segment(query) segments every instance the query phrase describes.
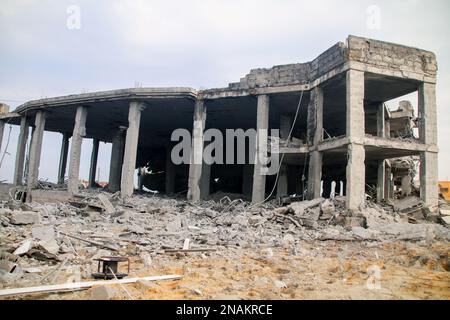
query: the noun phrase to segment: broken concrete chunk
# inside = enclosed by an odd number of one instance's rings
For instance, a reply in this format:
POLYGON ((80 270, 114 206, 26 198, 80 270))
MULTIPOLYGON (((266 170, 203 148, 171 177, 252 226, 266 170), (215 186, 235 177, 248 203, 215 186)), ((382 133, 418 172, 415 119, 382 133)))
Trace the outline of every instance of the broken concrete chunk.
POLYGON ((108 214, 112 214, 115 213, 115 209, 111 202, 109 200, 107 196, 103 194, 100 194, 97 196, 100 201, 104 207, 106 211, 108 214))
POLYGON ((264 219, 264 218, 258 215, 253 215, 248 218, 248 224, 252 226, 258 225, 262 223, 264 219))
POLYGON ((116 293, 117 292, 113 289, 107 286, 98 286, 100 287, 95 287, 91 289, 91 296, 92 300, 109 300, 113 299, 116 293))
POLYGON ((24 225, 31 224, 40 223, 41 219, 40 214, 36 212, 30 211, 13 211, 11 215, 11 220, 9 221, 13 224, 18 225, 24 225))
POLYGON ((150 267, 152 264, 152 260, 151 256, 149 252, 144 251, 140 253, 139 256, 145 267, 150 267))
POLYGON ((184 240, 183 249, 184 250, 188 250, 190 246, 190 240, 191 239, 187 238, 184 240))
POLYGON ((443 216, 450 216, 450 210, 440 209, 440 214, 443 216))
POLYGON ((55 231, 53 226, 37 226, 32 228, 32 234, 34 238, 40 240, 44 240, 53 239, 55 236, 55 231))
POLYGON ((329 199, 326 200, 320 204, 320 208, 322 213, 322 215, 329 216, 331 216, 335 210, 335 206, 333 202, 329 199))
POLYGON ((443 216, 442 219, 447 225, 450 225, 450 216, 443 216))
POLYGON ((0 271, 2 271, 5 273, 10 273, 14 272, 15 268, 19 265, 18 264, 7 260, 0 260, 0 271))
POLYGON ((175 217, 173 220, 166 225, 166 231, 171 232, 179 232, 182 227, 181 218, 179 217, 175 217))
POLYGON ((284 248, 290 248, 295 245, 295 239, 293 235, 289 234, 288 234, 284 236, 282 240, 282 244, 284 248))
POLYGON ((30 239, 26 239, 28 240, 23 241, 21 245, 12 253, 15 255, 20 256, 25 254, 31 249, 33 245, 33 241, 30 239))
POLYGON ((308 209, 313 208, 320 205, 324 200, 323 198, 318 198, 309 201, 305 201, 293 203, 289 206, 295 213, 297 215, 303 215, 305 210, 308 209))
POLYGON ((56 255, 59 251, 59 246, 54 238, 48 238, 50 239, 45 239, 39 242, 39 245, 45 250, 49 253, 56 255))
POLYGON ((275 280, 274 283, 275 287, 279 289, 283 289, 288 287, 287 286, 285 282, 279 280, 275 280))
POLYGON ((407 212, 411 210, 413 208, 421 207, 423 204, 422 200, 419 198, 414 196, 410 196, 400 200, 393 200, 392 203, 394 210, 400 212, 407 212))

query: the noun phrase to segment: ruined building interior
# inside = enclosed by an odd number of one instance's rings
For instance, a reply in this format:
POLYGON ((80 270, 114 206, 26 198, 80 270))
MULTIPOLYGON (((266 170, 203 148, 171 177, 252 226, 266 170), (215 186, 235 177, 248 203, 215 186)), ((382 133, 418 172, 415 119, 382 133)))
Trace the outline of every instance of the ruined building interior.
MULTIPOLYGON (((414 176, 420 183, 419 194, 427 206, 437 206, 438 200, 436 99, 435 92, 437 62, 433 53, 418 49, 349 35, 345 43, 339 42, 310 62, 277 66, 267 69, 255 69, 238 81, 225 88, 201 90, 186 88, 137 88, 80 94, 30 101, 11 111, 0 114, 0 142, 6 124, 21 126, 12 185, 23 188, 20 196, 29 201, 69 198, 78 192, 81 145, 83 139, 94 139, 89 184, 94 187, 99 142, 112 143, 108 190, 128 197, 137 189, 134 182, 137 167, 140 173, 139 187, 170 194, 185 194, 192 202, 204 199, 216 192, 239 194, 255 203, 261 202, 275 190, 273 197, 292 195, 310 199, 335 193, 346 196, 347 209, 355 210, 364 207, 366 196, 380 202, 393 197, 395 192, 407 195, 414 191, 414 176), (227 129, 280 129, 280 152, 284 157, 278 176, 263 176, 259 174, 259 164, 174 165, 170 160, 171 134, 175 129, 184 128, 192 132, 193 121, 201 124, 202 129, 215 128, 223 132, 227 129), (68 187, 52 191, 38 189, 39 165, 46 157, 41 149, 44 130, 61 133, 62 141, 57 183, 68 187), (389 110, 385 102, 416 92, 418 97, 417 114, 409 101, 401 101, 398 110, 389 110), (286 140, 293 126, 290 142, 286 140), (298 116, 293 124, 299 102, 298 116)), ((204 136, 193 133, 193 153, 201 151, 205 145, 204 136)), ((0 190, 6 196, 11 185, 3 184, 0 190)), ((256 148, 247 143, 247 148, 256 148)))

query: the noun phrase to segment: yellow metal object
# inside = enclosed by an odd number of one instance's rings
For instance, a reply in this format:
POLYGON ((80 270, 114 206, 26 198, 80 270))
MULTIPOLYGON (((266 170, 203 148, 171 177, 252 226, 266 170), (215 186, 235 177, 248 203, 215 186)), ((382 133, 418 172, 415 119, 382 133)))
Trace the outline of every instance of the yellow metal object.
POLYGON ((450 181, 440 181, 439 184, 439 193, 443 196, 445 200, 450 201, 450 181))

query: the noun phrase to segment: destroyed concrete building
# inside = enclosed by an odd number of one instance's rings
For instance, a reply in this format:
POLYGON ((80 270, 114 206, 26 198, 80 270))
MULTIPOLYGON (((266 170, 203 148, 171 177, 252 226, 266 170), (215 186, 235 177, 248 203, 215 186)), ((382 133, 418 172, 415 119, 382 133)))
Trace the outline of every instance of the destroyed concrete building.
MULTIPOLYGON (((22 186, 29 200, 38 201, 64 200, 78 193, 81 147, 83 139, 93 139, 90 176, 90 185, 94 186, 99 141, 112 143, 112 149, 108 190, 128 197, 135 191, 134 183, 135 169, 146 167, 149 172, 161 172, 159 180, 141 181, 141 185, 149 185, 152 189, 171 194, 186 192, 190 201, 205 199, 214 192, 235 193, 250 197, 254 203, 260 203, 268 196, 276 183, 277 196, 306 194, 309 199, 328 196, 332 191, 345 196, 347 209, 356 210, 364 207, 368 188, 375 187, 377 200, 381 202, 392 197, 393 177, 389 159, 413 156, 420 157, 420 195, 426 206, 438 205, 436 86, 437 61, 433 53, 418 49, 349 35, 345 43, 339 42, 310 62, 277 66, 267 69, 255 69, 239 81, 221 89, 196 90, 189 88, 137 88, 80 94, 30 101, 9 112, 0 115, 0 142, 6 124, 19 125, 20 129, 13 182, 13 186, 22 186), (205 145, 203 131, 208 128, 216 128, 223 132, 227 129, 280 129, 280 141, 290 138, 278 151, 283 160, 278 177, 260 175, 259 164, 173 165, 170 155, 172 131, 181 127, 192 132, 192 153, 202 152, 205 145), (67 189, 62 191, 38 190, 39 164, 43 157, 41 149, 44 131, 59 132, 63 136, 57 182, 62 185, 68 175, 67 189), (385 102, 414 92, 418 93, 417 138, 401 122, 414 120, 410 105, 403 103, 399 112, 388 112, 385 102), (199 125, 201 130, 192 130, 195 125, 199 125), (31 127, 32 138, 28 139, 31 127)), ((12 186, 4 184, 1 188, 5 196, 12 186)), ((246 148, 256 148, 248 143, 246 148)))

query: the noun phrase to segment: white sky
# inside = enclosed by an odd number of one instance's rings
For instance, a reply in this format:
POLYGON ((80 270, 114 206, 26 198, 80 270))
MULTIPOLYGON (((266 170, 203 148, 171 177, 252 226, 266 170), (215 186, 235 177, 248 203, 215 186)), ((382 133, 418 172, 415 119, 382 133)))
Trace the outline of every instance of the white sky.
MULTIPOLYGON (((42 0, 0 0, 0 101, 15 107, 28 100, 68 94, 132 87, 138 82, 146 87, 159 86, 188 86, 196 88, 224 87, 230 82, 236 82, 253 68, 308 61, 351 34, 422 48, 436 53, 439 65, 437 94, 439 143, 439 175, 441 180, 450 178, 450 113, 445 111, 450 102, 450 45, 448 39, 450 28, 450 2, 445 0, 323 1, 212 0, 208 1, 84 0, 60 1, 42 0), (74 4, 80 9, 81 29, 67 29, 67 8, 74 4), (380 9, 379 29, 370 27, 370 8, 373 4, 380 9)), ((56 181, 61 136, 53 133, 45 133, 39 178, 56 181)), ((0 180, 12 180, 18 130, 13 126, 9 145, 0 172, 0 180)), ((99 161, 101 181, 108 179, 110 146, 101 143, 99 161)), ((91 141, 83 142, 82 164, 80 178, 88 178, 91 141)), ((3 154, 9 130, 9 125, 5 130, 1 154, 3 154)))

